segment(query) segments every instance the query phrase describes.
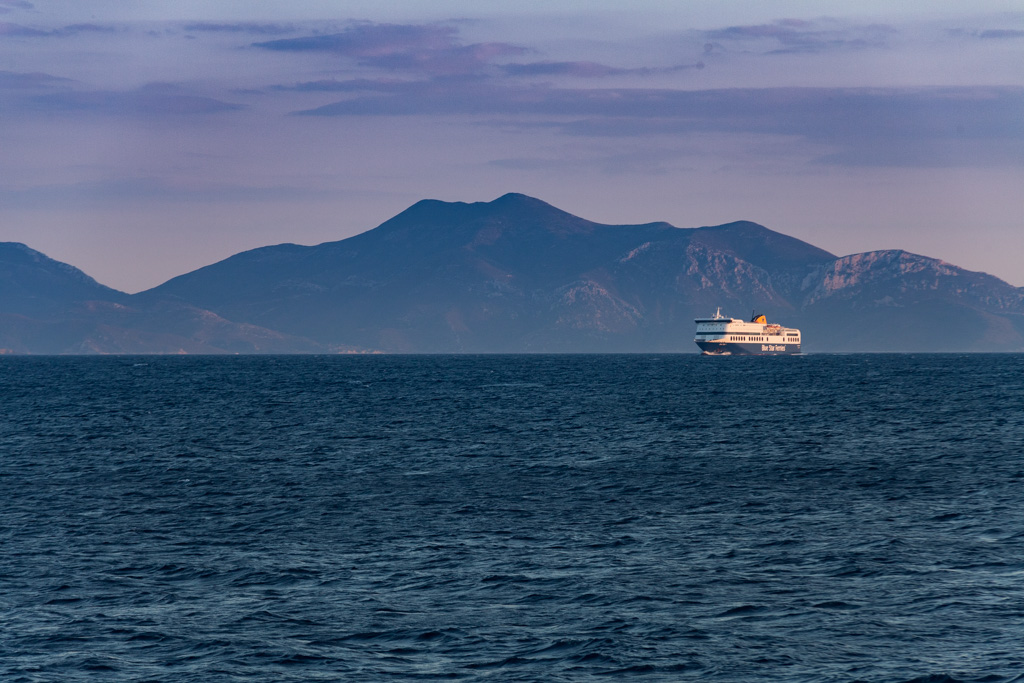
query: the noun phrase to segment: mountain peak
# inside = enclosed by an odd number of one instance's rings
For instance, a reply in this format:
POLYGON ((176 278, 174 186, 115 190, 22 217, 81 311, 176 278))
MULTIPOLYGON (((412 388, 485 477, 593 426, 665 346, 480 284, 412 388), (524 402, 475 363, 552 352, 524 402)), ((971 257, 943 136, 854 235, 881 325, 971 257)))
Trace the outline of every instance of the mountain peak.
POLYGON ((100 300, 120 302, 126 299, 127 295, 100 284, 80 270, 68 264, 57 261, 21 243, 0 243, 0 313, 10 313, 23 316, 48 316, 70 305, 91 300, 100 300))
POLYGON ((44 259, 49 259, 43 253, 35 250, 20 242, 0 242, 0 261, 5 262, 10 262, 17 259, 28 259, 37 262, 44 259))
POLYGON ((539 199, 520 193, 511 192, 503 195, 486 204, 497 207, 514 206, 525 206, 535 208, 541 208, 559 210, 550 204, 539 199))
POLYGON ((588 234, 598 225, 557 208, 541 200, 519 193, 508 193, 488 202, 449 202, 433 199, 418 201, 407 209, 364 235, 379 232, 390 235, 392 240, 418 239, 428 235, 437 238, 470 238, 483 229, 518 233, 539 231, 557 235, 588 234))
POLYGON ((21 242, 0 242, 0 281, 17 279, 22 280, 27 276, 38 280, 42 278, 55 287, 83 287, 94 295, 98 292, 105 294, 122 294, 99 283, 82 271, 71 265, 52 259, 45 254, 31 248, 21 242))

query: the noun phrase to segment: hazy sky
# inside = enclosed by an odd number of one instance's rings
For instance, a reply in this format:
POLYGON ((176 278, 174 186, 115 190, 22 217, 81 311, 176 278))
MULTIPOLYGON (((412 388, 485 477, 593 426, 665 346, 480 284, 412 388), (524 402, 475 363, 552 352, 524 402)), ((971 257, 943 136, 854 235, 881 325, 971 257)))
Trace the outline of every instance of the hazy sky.
POLYGON ((422 198, 473 202, 521 191, 588 219, 608 223, 668 222, 683 228, 749 219, 842 255, 886 248, 903 248, 1024 285, 1024 1, 864 1, 854 2, 678 0, 530 0, 258 1, 0 0, 0 241, 19 241, 84 270, 104 284, 134 292, 249 248, 284 242, 315 244, 365 232, 422 198))

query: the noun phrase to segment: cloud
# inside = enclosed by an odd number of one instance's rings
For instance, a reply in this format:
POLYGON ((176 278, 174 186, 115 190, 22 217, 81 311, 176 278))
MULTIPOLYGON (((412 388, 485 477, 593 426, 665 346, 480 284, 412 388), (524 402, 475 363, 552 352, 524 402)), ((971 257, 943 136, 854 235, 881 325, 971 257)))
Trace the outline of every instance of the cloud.
POLYGON ((150 84, 130 91, 72 91, 40 95, 32 98, 32 104, 38 109, 53 112, 92 112, 115 115, 126 115, 175 116, 212 114, 242 109, 242 105, 222 101, 210 97, 183 92, 176 87, 165 84, 150 84))
POLYGON ((508 87, 489 79, 453 79, 397 83, 348 82, 350 97, 324 106, 295 113, 310 116, 447 116, 460 115, 493 117, 495 125, 533 127, 540 121, 569 135, 595 137, 683 136, 707 133, 784 136, 833 152, 820 158, 820 163, 865 165, 946 165, 1006 163, 1024 166, 1024 87, 976 87, 915 89, 809 88, 736 89, 693 91, 662 89, 572 89, 535 86, 508 87))
POLYGON ((694 64, 680 65, 668 67, 620 68, 589 61, 542 61, 527 63, 513 63, 500 65, 501 71, 510 76, 567 76, 583 78, 591 78, 630 75, 650 75, 662 73, 669 73, 689 69, 701 69, 705 67, 701 61, 694 64))
POLYGON ((16 10, 29 10, 34 9, 34 5, 30 2, 23 0, 0 0, 0 14, 4 14, 12 12, 16 10))
POLYGON ((359 23, 340 33, 307 36, 254 43, 255 48, 291 52, 318 52, 331 54, 354 60, 357 64, 392 71, 405 71, 441 75, 461 74, 479 72, 496 58, 526 54, 528 49, 506 43, 461 44, 456 28, 439 25, 406 25, 359 23))
POLYGON ((457 46, 454 39, 458 31, 452 27, 440 26, 378 24, 364 23, 353 26, 341 33, 309 36, 256 43, 253 46, 272 50, 302 52, 315 51, 329 52, 355 58, 372 58, 385 57, 396 54, 406 54, 449 49, 457 46))
POLYGON ((285 91, 310 92, 379 92, 394 93, 405 92, 412 88, 421 87, 423 82, 401 80, 359 78, 346 80, 326 79, 299 83, 294 85, 273 85, 270 90, 285 91))
POLYGON ((1019 39, 1024 38, 1024 30, 1006 29, 994 29, 990 30, 984 30, 978 35, 982 39, 1019 39))
POLYGON ((119 30, 115 26, 86 23, 74 24, 56 29, 48 33, 48 35, 55 36, 72 36, 85 33, 98 33, 107 34, 116 32, 119 30))
POLYGON ((29 37, 41 37, 49 35, 49 32, 44 31, 8 22, 0 22, 0 36, 29 37))
POLYGON ((294 26, 290 24, 245 22, 226 23, 208 22, 191 22, 183 25, 183 29, 190 32, 237 33, 256 35, 279 35, 296 31, 294 26))
POLYGON ((70 79, 56 76, 39 72, 25 73, 6 71, 0 71, 0 89, 16 90, 27 89, 41 89, 61 86, 74 82, 70 79))
POLYGON ((313 109, 293 112, 297 115, 314 116, 383 116, 434 114, 469 114, 524 113, 542 108, 546 95, 556 91, 540 88, 518 88, 502 87, 489 79, 471 78, 451 78, 414 81, 372 81, 364 80, 344 82, 353 86, 352 92, 358 92, 354 87, 357 83, 364 94, 313 109))
POLYGON ((705 40, 729 43, 748 49, 762 43, 770 47, 766 52, 774 54, 797 53, 814 53, 827 51, 886 47, 892 35, 897 33, 897 29, 881 24, 859 25, 845 25, 834 22, 822 23, 799 20, 782 20, 769 24, 732 26, 705 32, 705 40))
POLYGON ((502 71, 509 75, 516 76, 565 76, 588 77, 601 77, 625 74, 638 71, 612 67, 590 61, 558 62, 547 61, 521 64, 506 64, 501 66, 502 71))
MULTIPOLYGON (((252 43, 257 48, 277 51, 334 55, 354 61, 357 65, 409 76, 435 78, 502 76, 517 78, 550 77, 598 78, 617 76, 638 76, 669 73, 705 67, 703 63, 674 65, 666 67, 622 68, 591 61, 557 61, 509 62, 509 58, 520 57, 533 51, 528 48, 503 42, 493 42, 466 44, 461 41, 456 27, 438 24, 412 25, 358 23, 339 33, 305 36, 252 43)), ((348 84, 320 80, 297 86, 279 86, 274 89, 335 90, 348 90, 348 84)))
POLYGON ((85 33, 113 33, 117 31, 116 27, 108 25, 91 24, 91 23, 74 24, 50 30, 43 30, 6 22, 0 22, 0 35, 4 35, 20 37, 37 37, 41 38, 54 37, 65 37, 74 36, 85 33))

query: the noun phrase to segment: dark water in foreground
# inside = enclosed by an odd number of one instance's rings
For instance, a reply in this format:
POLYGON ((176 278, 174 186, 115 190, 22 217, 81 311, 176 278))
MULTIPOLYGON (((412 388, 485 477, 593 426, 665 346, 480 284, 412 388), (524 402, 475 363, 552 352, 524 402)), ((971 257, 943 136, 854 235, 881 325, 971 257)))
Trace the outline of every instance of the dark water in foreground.
POLYGON ((630 356, 103 358, 0 358, 0 681, 271 681, 463 679, 571 681, 600 676, 666 681, 706 678, 725 681, 1024 681, 1024 355, 817 356, 781 358, 630 356))

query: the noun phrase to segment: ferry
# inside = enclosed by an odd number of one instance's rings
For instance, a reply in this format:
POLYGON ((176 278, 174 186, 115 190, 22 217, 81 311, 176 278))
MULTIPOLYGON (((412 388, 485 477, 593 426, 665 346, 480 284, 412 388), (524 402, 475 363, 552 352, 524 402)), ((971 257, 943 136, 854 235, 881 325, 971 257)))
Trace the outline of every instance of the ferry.
POLYGON ((754 313, 750 322, 723 316, 719 308, 713 317, 695 319, 697 325, 695 342, 705 355, 766 355, 797 354, 801 352, 801 334, 799 330, 768 323, 765 315, 754 313))

